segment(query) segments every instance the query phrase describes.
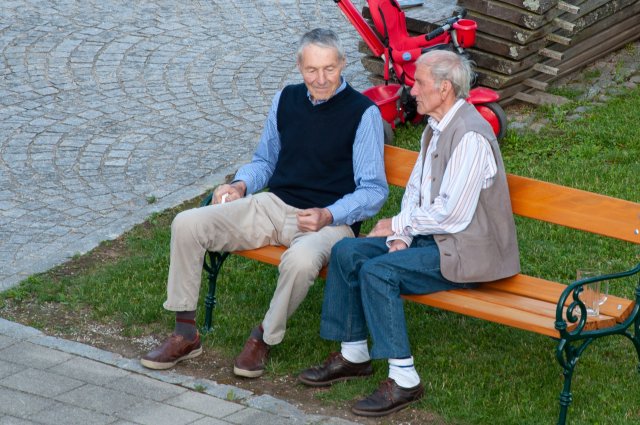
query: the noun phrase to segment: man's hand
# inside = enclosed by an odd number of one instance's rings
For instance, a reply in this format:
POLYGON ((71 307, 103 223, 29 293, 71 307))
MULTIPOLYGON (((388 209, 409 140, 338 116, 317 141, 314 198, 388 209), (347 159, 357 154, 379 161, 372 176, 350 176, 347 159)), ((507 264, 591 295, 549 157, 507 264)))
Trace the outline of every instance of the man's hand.
POLYGON ((302 210, 297 213, 298 230, 305 232, 318 231, 333 222, 333 217, 330 211, 326 208, 311 208, 309 209, 302 210))
MULTIPOLYGON (((374 227, 367 235, 367 237, 385 237, 393 235, 394 233, 392 229, 392 218, 386 218, 378 221, 374 227)), ((392 252, 402 250, 408 248, 408 247, 404 241, 397 239, 390 242, 389 252, 392 252)))
POLYGON ((399 251, 400 250, 407 249, 408 247, 404 241, 396 239, 392 241, 389 248, 389 252, 399 251))
POLYGON ((372 230, 368 233, 367 237, 384 237, 389 236, 394 234, 392 227, 392 218, 386 218, 378 221, 372 230))
POLYGON ((243 198, 246 192, 246 184, 242 181, 238 181, 231 184, 224 184, 217 187, 214 191, 212 200, 212 204, 219 204, 232 201, 243 198))

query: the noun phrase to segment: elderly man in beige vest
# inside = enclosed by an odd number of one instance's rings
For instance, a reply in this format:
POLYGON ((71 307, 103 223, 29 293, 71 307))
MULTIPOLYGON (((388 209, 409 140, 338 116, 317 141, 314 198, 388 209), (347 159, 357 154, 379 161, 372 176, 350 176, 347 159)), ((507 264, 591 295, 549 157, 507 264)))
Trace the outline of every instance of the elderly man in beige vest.
POLYGON ((389 376, 373 394, 355 404, 351 410, 356 414, 366 416, 383 416, 401 409, 422 397, 424 389, 411 357, 401 294, 424 294, 446 290, 474 287, 481 283, 515 275, 520 269, 518 248, 505 171, 498 144, 491 128, 473 107, 465 102, 472 76, 471 64, 468 59, 448 51, 432 51, 421 56, 416 63, 415 84, 411 92, 416 97, 419 113, 429 116, 428 124, 422 136, 421 151, 408 182, 399 213, 393 217, 380 220, 366 238, 341 240, 332 250, 324 297, 320 334, 323 338, 342 342, 340 352, 332 353, 324 364, 307 369, 300 374, 299 380, 309 386, 326 386, 336 382, 373 374, 371 359, 388 358, 389 376), (370 335, 373 345, 370 353, 366 342, 370 335))

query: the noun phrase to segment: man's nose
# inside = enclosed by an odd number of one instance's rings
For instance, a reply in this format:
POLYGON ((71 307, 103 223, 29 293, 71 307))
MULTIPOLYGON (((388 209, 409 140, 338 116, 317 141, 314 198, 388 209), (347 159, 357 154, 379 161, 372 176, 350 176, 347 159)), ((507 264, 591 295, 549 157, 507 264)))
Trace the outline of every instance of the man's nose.
POLYGON ((326 81, 327 79, 324 71, 320 71, 318 74, 317 83, 321 85, 323 85, 326 81))

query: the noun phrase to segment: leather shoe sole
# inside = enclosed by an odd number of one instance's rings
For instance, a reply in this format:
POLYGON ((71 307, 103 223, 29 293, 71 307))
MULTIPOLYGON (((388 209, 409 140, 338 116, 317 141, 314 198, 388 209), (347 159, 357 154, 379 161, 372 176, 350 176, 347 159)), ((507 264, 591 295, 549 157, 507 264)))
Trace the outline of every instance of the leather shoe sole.
POLYGON ((352 363, 345 359, 339 352, 331 353, 321 366, 315 366, 305 370, 299 374, 298 380, 307 386, 318 387, 330 386, 334 383, 372 375, 373 371, 371 361, 360 363, 352 363))
POLYGON ((262 376, 264 373, 264 369, 254 370, 249 370, 240 368, 235 365, 234 364, 233 372, 235 375, 248 378, 256 378, 262 376))
POLYGON ((270 349, 270 346, 263 341, 261 333, 261 328, 256 328, 246 342, 243 350, 234 361, 233 373, 238 376, 248 378, 255 378, 263 376, 270 349))
POLYGON ((356 403, 351 409, 353 413, 360 416, 373 417, 378 417, 385 416, 405 408, 410 404, 422 398, 424 394, 424 388, 421 383, 412 388, 405 388, 399 387, 392 379, 388 379, 382 382, 380 386, 371 396, 356 403))
POLYGON ((196 338, 192 341, 186 339, 185 336, 173 333, 156 348, 142 357, 140 361, 143 366, 151 369, 162 370, 171 368, 181 361, 193 358, 198 356, 203 353, 199 334, 196 334, 196 338))
POLYGON ((172 361, 164 362, 158 362, 147 359, 142 358, 140 361, 142 365, 150 369, 158 370, 162 370, 169 369, 173 367, 181 361, 194 358, 199 356, 203 353, 202 347, 198 347, 189 353, 172 361))

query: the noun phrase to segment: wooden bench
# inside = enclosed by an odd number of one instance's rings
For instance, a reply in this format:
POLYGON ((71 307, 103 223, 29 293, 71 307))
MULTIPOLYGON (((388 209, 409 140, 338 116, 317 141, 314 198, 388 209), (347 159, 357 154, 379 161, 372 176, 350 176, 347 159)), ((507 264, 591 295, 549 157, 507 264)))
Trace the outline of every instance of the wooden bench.
MULTIPOLYGON (((405 296, 407 300, 551 337, 557 340, 556 357, 564 372, 564 385, 560 398, 559 424, 565 424, 567 411, 572 399, 570 388, 573 372, 580 355, 594 339, 610 335, 622 335, 631 340, 640 360, 640 281, 635 292, 635 300, 611 296, 601 308, 601 314, 597 317, 587 316, 585 306, 578 297, 584 284, 594 281, 618 279, 640 273, 640 263, 628 271, 575 282, 568 285, 521 274, 509 278, 483 284, 476 289, 462 289, 423 295, 405 296), (634 334, 628 331, 633 326, 634 334)), ((532 179, 508 174, 508 179, 513 211, 518 215, 634 243, 639 245, 640 204, 532 179)), ((390 185, 405 187, 419 152, 385 145, 385 165, 387 179, 390 185)), ((216 302, 215 293, 218 273, 229 253, 208 252, 204 267, 209 276, 209 290, 205 300, 205 329, 210 331, 212 314, 216 302)), ((268 246, 260 249, 234 252, 234 254, 277 266, 285 248, 280 246, 268 246)), ((326 268, 319 274, 326 278, 326 268)), ((207 205, 210 201, 210 196, 202 204, 207 205)))

